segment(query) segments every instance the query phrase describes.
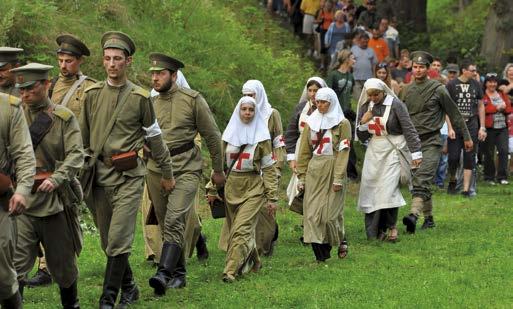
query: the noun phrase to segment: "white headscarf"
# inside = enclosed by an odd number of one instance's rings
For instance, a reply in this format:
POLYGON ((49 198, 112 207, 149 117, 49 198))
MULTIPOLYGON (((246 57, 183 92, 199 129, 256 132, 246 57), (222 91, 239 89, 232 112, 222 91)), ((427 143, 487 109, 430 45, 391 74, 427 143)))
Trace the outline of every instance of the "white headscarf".
MULTIPOLYGON (((358 101, 356 114, 358 119, 359 112, 360 107, 364 104, 369 100, 367 93, 367 90, 374 89, 384 91, 385 95, 385 99, 390 101, 394 98, 398 99, 395 93, 381 80, 377 78, 369 78, 364 84, 360 97, 358 101)), ((356 134, 355 135, 355 140, 359 140, 356 134)), ((356 123, 354 127, 358 127, 358 123, 356 123)), ((357 118, 356 122, 358 122, 357 118)), ((373 104, 375 103, 370 103, 373 104)))
POLYGON ((306 83, 299 101, 299 103, 305 102, 309 100, 308 95, 308 91, 307 86, 310 81, 314 80, 320 84, 321 86, 321 88, 327 87, 327 86, 326 82, 322 78, 315 76, 310 78, 309 78, 306 83))
POLYGON ((312 131, 318 132, 323 129, 330 129, 335 126, 339 124, 345 117, 340 105, 338 98, 335 92, 330 88, 326 87, 318 90, 316 94, 316 100, 321 100, 331 102, 327 113, 323 114, 317 109, 310 115, 306 121, 312 131))
POLYGON ((222 140, 234 146, 238 147, 245 144, 249 145, 253 145, 265 140, 270 140, 270 136, 267 124, 260 112, 259 107, 254 99, 248 96, 244 96, 239 101, 233 112, 229 122, 222 136, 222 140), (247 124, 243 122, 240 117, 240 108, 243 103, 248 103, 255 106, 255 115, 252 121, 247 124))
POLYGON ((260 81, 256 80, 249 80, 242 86, 242 94, 255 94, 255 98, 257 106, 257 108, 264 119, 268 120, 271 115, 272 111, 272 107, 268 100, 265 89, 263 85, 260 81))

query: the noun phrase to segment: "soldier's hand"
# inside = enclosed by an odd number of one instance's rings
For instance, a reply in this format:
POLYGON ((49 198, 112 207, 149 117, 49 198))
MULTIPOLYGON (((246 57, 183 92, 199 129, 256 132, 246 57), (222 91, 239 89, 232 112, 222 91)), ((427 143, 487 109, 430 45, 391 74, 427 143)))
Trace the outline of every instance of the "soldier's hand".
POLYGON ((448 138, 450 139, 454 139, 456 138, 455 133, 455 131, 453 129, 449 128, 448 131, 448 138))
POLYGON ((49 193, 54 191, 57 187, 58 186, 55 186, 51 180, 47 179, 45 179, 37 189, 38 192, 44 192, 49 193))
POLYGON ((338 191, 342 190, 343 186, 340 184, 334 184, 333 183, 332 188, 334 192, 338 192, 338 191))
POLYGON ((215 202, 213 201, 220 200, 218 201, 223 201, 221 197, 218 195, 206 195, 207 202, 211 205, 211 204, 215 202))
POLYGON ((270 216, 274 217, 276 213, 277 207, 277 205, 273 202, 269 202, 267 206, 267 208, 269 216, 270 216))
POLYGON ((24 212, 24 211, 26 207, 26 201, 23 195, 19 194, 20 193, 15 193, 11 198, 9 201, 9 214, 13 216, 15 216, 19 215, 24 212))
POLYGON ((469 152, 473 150, 473 141, 471 140, 467 140, 469 141, 464 141, 464 147, 466 152, 469 152))
POLYGON ((176 184, 176 180, 174 178, 168 179, 162 178, 160 182, 161 186, 161 187, 165 192, 170 193, 174 189, 176 184))
POLYGON ((289 160, 291 161, 287 161, 289 162, 289 165, 290 169, 294 172, 292 173, 297 173, 296 167, 297 169, 297 164, 296 160, 289 160))
POLYGON ((213 182, 216 186, 218 188, 220 188, 224 186, 225 182, 225 176, 224 172, 214 172, 211 178, 213 182))

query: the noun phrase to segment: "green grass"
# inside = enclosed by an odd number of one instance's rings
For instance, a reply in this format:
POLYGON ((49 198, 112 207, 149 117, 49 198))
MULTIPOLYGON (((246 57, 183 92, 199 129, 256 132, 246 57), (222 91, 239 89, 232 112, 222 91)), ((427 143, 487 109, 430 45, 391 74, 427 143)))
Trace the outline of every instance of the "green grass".
MULTIPOLYGON (((512 186, 491 187, 483 183, 479 185, 479 195, 473 199, 464 199, 459 196, 448 196, 442 192, 435 192, 434 199, 436 228, 428 231, 420 231, 414 235, 405 235, 400 223, 400 242, 393 244, 366 240, 363 225, 363 215, 355 210, 357 185, 350 183, 348 200, 345 206, 346 228, 350 245, 350 254, 344 261, 333 257, 325 264, 316 264, 310 248, 299 244, 301 217, 283 208, 278 215, 280 227, 280 238, 273 257, 263 259, 263 269, 257 274, 250 274, 233 284, 225 284, 220 280, 224 264, 224 254, 216 246, 222 221, 209 218, 207 209, 203 207, 204 231, 209 238, 208 244, 211 256, 207 264, 201 264, 194 258, 189 260, 188 268, 187 287, 178 291, 169 291, 165 297, 156 298, 146 282, 155 272, 144 260, 142 233, 139 225, 131 259, 136 280, 142 292, 141 300, 132 308, 171 308, 184 306, 188 308, 216 307, 237 308, 244 307, 259 308, 263 307, 318 308, 350 306, 359 308, 364 307, 461 307, 486 307, 505 308, 513 305, 513 244, 511 240, 511 224, 513 217, 511 210, 512 186)), ((100 296, 105 259, 100 249, 98 235, 88 234, 85 238, 84 250, 79 260, 80 272, 79 284, 81 304, 85 309, 95 307, 100 296)), ((26 308, 55 308, 59 301, 58 289, 55 284, 50 287, 25 290, 26 308)), ((400 212, 400 218, 408 212, 405 206, 400 212)))

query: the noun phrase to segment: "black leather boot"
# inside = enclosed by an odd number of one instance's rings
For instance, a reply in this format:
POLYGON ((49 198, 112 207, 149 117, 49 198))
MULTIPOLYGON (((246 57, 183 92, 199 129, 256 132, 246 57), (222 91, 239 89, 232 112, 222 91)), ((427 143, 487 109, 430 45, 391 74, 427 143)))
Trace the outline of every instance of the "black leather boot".
POLYGON ((206 236, 203 234, 201 232, 196 243, 196 251, 197 259, 200 261, 204 261, 208 259, 209 257, 209 252, 206 243, 206 236))
POLYGON ((31 287, 43 286, 47 286, 51 284, 52 282, 52 278, 48 271, 45 269, 38 269, 35 275, 30 279, 26 281, 26 286, 31 287))
POLYGON ((311 243, 312 248, 317 261, 318 262, 324 262, 325 260, 322 248, 322 245, 320 244, 315 243, 311 243))
POLYGON ((77 281, 75 281, 71 286, 67 288, 59 287, 60 291, 61 303, 64 309, 79 309, 80 307, 79 303, 77 285, 77 281))
POLYGON ((174 243, 164 242, 162 249, 160 261, 155 275, 149 279, 149 285, 154 289, 154 293, 159 296, 165 295, 166 290, 167 286, 178 263, 180 259, 181 255, 181 247, 174 243))
POLYGON ((435 223, 433 217, 434 216, 426 216, 424 220, 424 222, 420 229, 424 229, 433 228, 435 227, 435 223))
POLYGON ((181 257, 176 266, 172 275, 172 277, 169 281, 167 287, 170 288, 176 289, 178 288, 182 288, 186 286, 186 273, 185 262, 185 258, 182 254, 181 257))
POLYGON ((403 217, 403 223, 406 227, 406 231, 411 234, 414 234, 416 229, 417 218, 418 217, 413 214, 406 215, 408 216, 403 217))
POLYGON ((22 299, 21 295, 19 291, 18 290, 15 294, 8 298, 0 301, 1 308, 10 309, 20 309, 23 307, 22 304, 22 299))
POLYGON ((332 246, 329 244, 321 244, 322 255, 323 255, 324 260, 331 258, 331 252, 332 246))
POLYGON ((128 263, 128 253, 122 254, 112 257, 108 257, 106 269, 103 286, 103 292, 100 298, 100 309, 114 308, 115 303, 121 286, 123 277, 128 263))
POLYGON ((121 288, 121 293, 119 303, 116 308, 120 309, 129 308, 127 307, 135 302, 139 299, 140 293, 138 288, 134 280, 133 275, 131 268, 128 263, 123 277, 121 288))

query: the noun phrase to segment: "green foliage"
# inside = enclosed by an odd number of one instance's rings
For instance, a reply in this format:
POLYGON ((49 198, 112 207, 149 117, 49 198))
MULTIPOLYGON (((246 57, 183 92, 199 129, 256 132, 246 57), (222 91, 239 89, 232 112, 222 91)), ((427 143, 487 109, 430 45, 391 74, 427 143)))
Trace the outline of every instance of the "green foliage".
POLYGON ((262 28, 257 22, 265 17, 256 5, 243 4, 243 1, 185 0, 135 0, 131 1, 111 0, 76 1, 6 0, 5 11, 10 13, 1 16, 0 25, 5 44, 24 47, 26 60, 55 64, 55 37, 62 33, 72 33, 83 39, 92 51, 92 55, 83 66, 84 73, 101 80, 105 76, 101 64, 100 37, 105 31, 118 30, 128 33, 134 40, 137 46, 130 78, 143 86, 150 87, 148 55, 152 52, 163 52, 175 56, 187 65, 183 71, 192 88, 201 92, 207 100, 221 128, 225 126, 240 96, 243 83, 249 79, 258 79, 263 82, 271 102, 282 114, 282 118, 286 119, 299 98, 311 64, 305 62, 294 52, 300 48, 300 42, 292 38, 288 32, 269 20, 262 28))
POLYGON ((436 1, 428 1, 428 18, 429 32, 431 43, 431 51, 436 55, 444 59, 450 55, 456 55, 459 59, 469 57, 477 60, 480 64, 484 64, 484 60, 479 58, 479 54, 482 40, 484 27, 492 0, 475 0, 461 12, 458 9, 458 0, 438 0, 436 1))

